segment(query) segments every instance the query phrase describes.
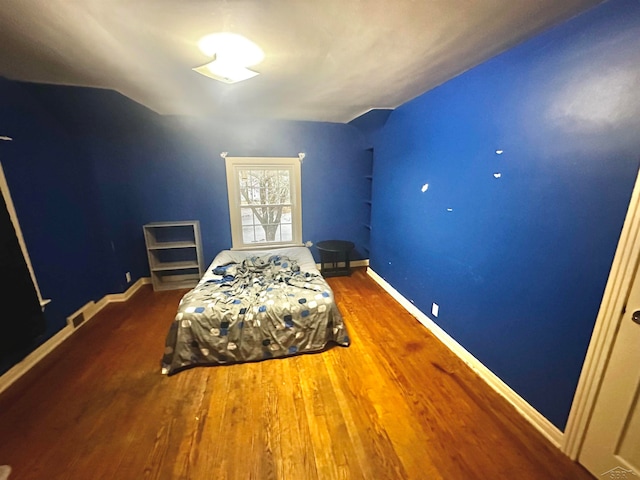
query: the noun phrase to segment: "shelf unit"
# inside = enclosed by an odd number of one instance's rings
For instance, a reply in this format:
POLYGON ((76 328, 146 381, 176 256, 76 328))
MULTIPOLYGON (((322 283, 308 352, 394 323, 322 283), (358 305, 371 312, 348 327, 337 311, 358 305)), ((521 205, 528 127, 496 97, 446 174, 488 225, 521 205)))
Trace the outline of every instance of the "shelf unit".
MULTIPOLYGON (((368 206, 368 216, 367 221, 363 227, 369 231, 371 230, 371 204, 372 206, 371 197, 372 190, 373 170, 374 151, 373 147, 368 147, 370 148, 366 148, 368 167, 370 173, 364 177, 368 184, 368 198, 364 199, 364 203, 368 206)), ((363 247, 366 252, 367 258, 369 254, 369 240, 363 247)), ((370 232, 368 235, 370 236, 370 232)))
POLYGON ((195 286, 203 274, 202 250, 199 220, 190 221, 156 222, 145 224, 143 228, 150 271, 153 287, 155 291, 185 288, 191 288, 195 286))

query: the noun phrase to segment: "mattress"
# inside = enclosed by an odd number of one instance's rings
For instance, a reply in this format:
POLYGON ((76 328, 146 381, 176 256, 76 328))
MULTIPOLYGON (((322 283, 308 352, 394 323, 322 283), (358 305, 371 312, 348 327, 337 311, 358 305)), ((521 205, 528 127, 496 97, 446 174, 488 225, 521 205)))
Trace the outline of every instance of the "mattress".
POLYGON ((255 361, 321 351, 333 344, 347 347, 350 341, 343 318, 337 307, 332 289, 317 269, 311 253, 305 246, 279 249, 243 251, 223 250, 216 256, 197 285, 183 296, 166 338, 164 355, 162 359, 162 372, 169 375, 194 366, 217 365, 255 361))

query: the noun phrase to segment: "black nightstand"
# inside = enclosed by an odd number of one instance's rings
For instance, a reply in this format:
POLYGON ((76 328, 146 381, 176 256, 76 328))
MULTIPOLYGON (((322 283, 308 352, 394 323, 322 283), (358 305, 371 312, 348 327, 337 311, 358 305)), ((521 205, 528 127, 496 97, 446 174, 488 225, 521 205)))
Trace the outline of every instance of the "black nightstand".
POLYGON ((347 276, 351 274, 350 265, 350 254, 355 246, 353 242, 340 240, 319 241, 316 245, 320 254, 321 260, 321 273, 324 277, 337 276, 347 276), (344 263, 344 266, 339 266, 340 263, 344 263))

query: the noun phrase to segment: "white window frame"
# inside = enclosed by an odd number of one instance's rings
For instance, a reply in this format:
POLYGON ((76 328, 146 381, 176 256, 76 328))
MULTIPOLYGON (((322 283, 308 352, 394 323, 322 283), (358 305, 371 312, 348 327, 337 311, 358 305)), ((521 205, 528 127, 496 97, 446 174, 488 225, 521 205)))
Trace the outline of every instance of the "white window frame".
POLYGON ((232 239, 232 250, 262 249, 271 247, 302 246, 302 212, 301 189, 301 161, 299 157, 230 157, 225 157, 229 208, 232 239), (264 169, 264 167, 289 171, 290 179, 291 211, 292 240, 284 242, 263 242, 246 244, 243 239, 241 209, 241 199, 239 185, 239 170, 253 167, 264 169))

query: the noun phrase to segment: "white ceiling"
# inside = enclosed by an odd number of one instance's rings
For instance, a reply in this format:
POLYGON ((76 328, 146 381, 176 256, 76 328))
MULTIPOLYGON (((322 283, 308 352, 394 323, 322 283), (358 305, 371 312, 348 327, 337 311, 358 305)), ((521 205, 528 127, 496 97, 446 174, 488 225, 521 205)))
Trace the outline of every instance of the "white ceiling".
POLYGON ((233 113, 284 119, 347 122, 373 108, 393 108, 527 38, 599 2, 591 0, 216 0, 1 0, 0 5, 0 76, 18 80, 109 88, 117 91, 162 114, 217 115, 233 113), (267 58, 253 69, 262 74, 252 79, 231 86, 207 78, 190 70, 209 61, 196 47, 200 36, 223 30, 242 34, 262 47, 267 58))

